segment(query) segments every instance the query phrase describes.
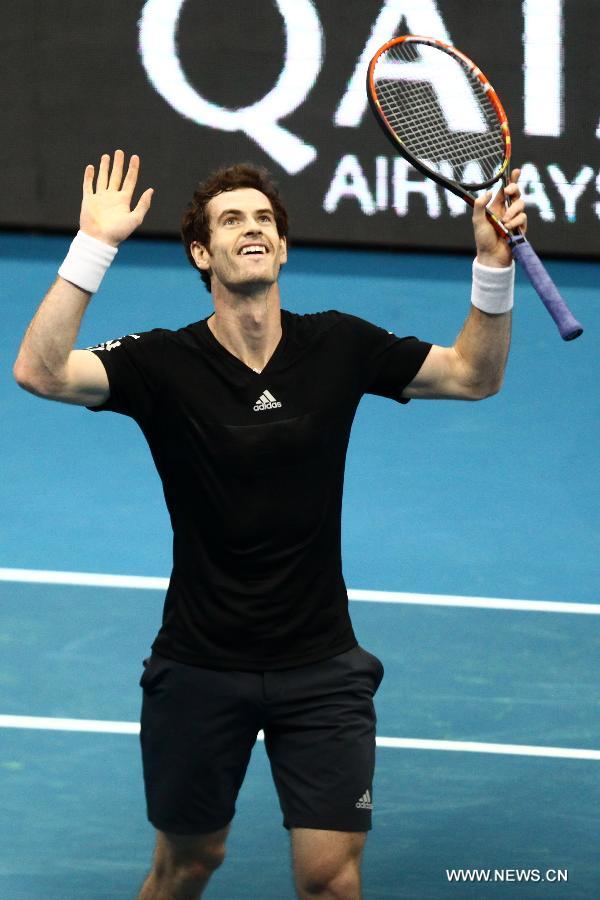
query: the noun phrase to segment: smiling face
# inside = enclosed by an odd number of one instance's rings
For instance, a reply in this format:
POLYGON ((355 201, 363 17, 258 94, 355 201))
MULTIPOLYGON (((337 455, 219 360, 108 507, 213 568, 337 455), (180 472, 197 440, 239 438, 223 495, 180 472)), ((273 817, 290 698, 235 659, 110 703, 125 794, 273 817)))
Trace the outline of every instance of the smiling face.
POLYGON ((206 246, 196 242, 191 244, 190 250, 198 268, 210 272, 213 293, 217 283, 237 293, 253 292, 276 282, 281 265, 287 261, 287 246, 285 238, 279 236, 271 203, 261 191, 253 188, 242 188, 219 193, 208 202, 206 209, 210 225, 210 245, 206 246))

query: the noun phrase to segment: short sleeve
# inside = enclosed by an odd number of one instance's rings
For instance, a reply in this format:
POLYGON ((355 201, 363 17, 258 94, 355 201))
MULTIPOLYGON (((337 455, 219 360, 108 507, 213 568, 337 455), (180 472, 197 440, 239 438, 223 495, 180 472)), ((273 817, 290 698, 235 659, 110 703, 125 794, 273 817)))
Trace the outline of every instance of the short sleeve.
POLYGON ((106 402, 98 406, 88 407, 92 412, 111 411, 129 416, 139 422, 147 421, 151 416, 156 406, 163 382, 163 369, 165 329, 156 329, 145 333, 132 334, 105 342, 87 349, 96 354, 105 367, 109 383, 110 395, 106 402))
POLYGON ((411 336, 399 338, 391 332, 358 317, 345 316, 347 326, 360 369, 362 392, 390 398, 402 403, 409 403, 408 399, 401 396, 403 390, 416 376, 431 348, 432 344, 411 336))

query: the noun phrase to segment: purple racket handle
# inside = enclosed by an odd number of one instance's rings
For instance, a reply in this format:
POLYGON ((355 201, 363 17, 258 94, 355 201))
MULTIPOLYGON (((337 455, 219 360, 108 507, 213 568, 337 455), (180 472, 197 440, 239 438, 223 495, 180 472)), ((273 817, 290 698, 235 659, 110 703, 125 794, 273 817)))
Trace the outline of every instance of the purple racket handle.
POLYGON ((524 268, 533 286, 555 322, 563 340, 568 341, 575 339, 583 333, 583 326, 575 319, 537 255, 525 237, 519 235, 508 239, 513 255, 524 268))

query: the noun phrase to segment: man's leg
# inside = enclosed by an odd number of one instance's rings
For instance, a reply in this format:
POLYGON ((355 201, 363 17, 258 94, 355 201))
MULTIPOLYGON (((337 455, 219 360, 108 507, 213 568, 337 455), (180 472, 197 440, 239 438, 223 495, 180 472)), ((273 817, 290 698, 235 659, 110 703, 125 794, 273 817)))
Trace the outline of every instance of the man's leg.
POLYGON ((373 697, 383 676, 383 667, 378 659, 358 646, 323 662, 268 674, 266 696, 271 695, 265 729, 265 743, 286 827, 291 830, 296 887, 302 900, 313 898, 353 900, 360 898, 360 862, 366 836, 371 827, 376 740, 376 719, 373 697))
POLYGON ((296 887, 300 900, 311 900, 315 898, 322 900, 360 900, 361 890, 360 862, 367 835, 363 832, 347 832, 301 828, 291 828, 291 834, 294 874, 296 887))
POLYGON ((153 867, 139 895, 140 900, 185 900, 200 897, 213 871, 222 863, 225 853, 225 839, 235 812, 235 804, 261 723, 260 716, 261 676, 253 673, 210 670, 177 662, 153 653, 145 668, 140 682, 144 693, 141 721, 141 742, 148 817, 158 832, 153 867))
POLYGON ((176 835, 158 831, 152 868, 138 896, 138 900, 196 900, 200 898, 212 874, 223 862, 225 855, 225 842, 230 825, 221 830, 201 835, 176 835))

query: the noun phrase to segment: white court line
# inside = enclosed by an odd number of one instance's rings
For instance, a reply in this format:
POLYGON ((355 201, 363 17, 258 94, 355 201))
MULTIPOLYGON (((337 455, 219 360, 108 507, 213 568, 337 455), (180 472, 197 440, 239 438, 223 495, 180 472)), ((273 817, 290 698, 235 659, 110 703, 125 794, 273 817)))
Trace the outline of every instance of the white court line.
MULTIPOLYGON (((571 759, 600 760, 600 750, 488 743, 379 737, 376 740, 377 746, 398 749, 407 749, 498 754, 571 759)), ((79 732, 139 735, 140 725, 134 722, 6 715, 0 715, 0 728, 30 729, 79 732)), ((259 740, 265 740, 262 730, 258 736, 259 740)))
MULTIPOLYGON (((474 597, 360 590, 349 589, 348 594, 350 600, 360 601, 475 608, 596 615, 600 614, 600 604, 590 604, 474 597)), ((600 751, 574 748, 561 748, 505 744, 378 737, 376 745, 387 748, 467 752, 575 759, 600 760, 600 751)), ((166 590, 170 581, 166 578, 8 568, 0 568, 0 581, 153 590, 166 590)), ((119 734, 139 734, 139 724, 131 722, 0 715, 0 727, 119 734)), ((264 739, 261 731, 259 739, 264 739)))
POLYGON ((367 590, 348 589, 349 600, 360 601, 456 607, 558 613, 582 614, 587 615, 600 615, 600 604, 550 601, 522 600, 514 599, 414 593, 390 592, 367 590))
MULTIPOLYGON (((417 593, 348 589, 348 598, 353 601, 380 602, 413 605, 424 605, 471 608, 593 615, 600 615, 600 604, 550 601, 526 600, 417 593)), ((169 583, 169 578, 44 570, 38 570, 11 568, 0 568, 0 581, 43 584, 136 589, 165 591, 169 583)))
POLYGON ((94 720, 48 717, 5 715, 0 715, 0 728, 8 728, 80 732, 122 734, 140 734, 140 723, 133 722, 102 720, 94 720))
POLYGON ((95 573, 9 568, 0 568, 0 581, 97 587, 124 588, 150 590, 166 590, 169 583, 169 578, 119 575, 95 573))

